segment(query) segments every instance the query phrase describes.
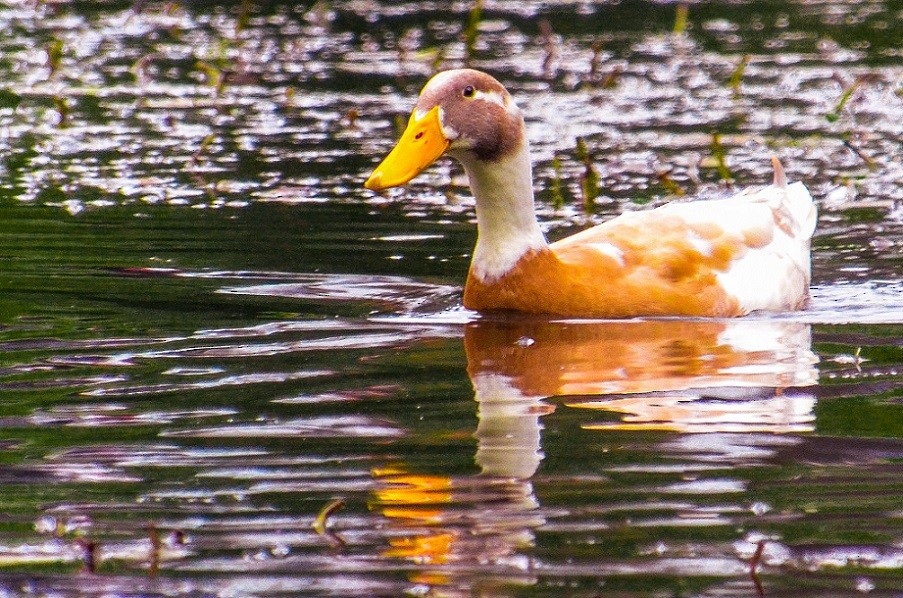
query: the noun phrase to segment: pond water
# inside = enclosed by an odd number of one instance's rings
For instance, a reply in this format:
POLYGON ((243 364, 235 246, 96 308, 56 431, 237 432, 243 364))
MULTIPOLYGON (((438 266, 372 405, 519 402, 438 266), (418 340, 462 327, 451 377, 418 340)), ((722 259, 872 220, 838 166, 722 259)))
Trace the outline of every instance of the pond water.
POLYGON ((634 2, 485 2, 471 50, 464 41, 473 3, 360 1, 307 3, 22 2, 0 6, 0 156, 0 596, 903 596, 903 79, 900 5, 886 1, 714 2, 690 6, 685 33, 674 35, 676 5, 634 2), (523 107, 534 152, 539 214, 549 238, 558 238, 623 211, 662 203, 682 192, 707 196, 770 180, 769 155, 780 155, 790 178, 806 181, 819 204, 811 308, 796 314, 723 320, 556 321, 510 316, 479 317, 459 305, 475 232, 472 202, 457 165, 442 161, 408 188, 377 196, 361 188, 431 71, 467 62, 499 76, 523 107), (602 191, 591 206, 583 205, 576 137, 584 139, 602 191))

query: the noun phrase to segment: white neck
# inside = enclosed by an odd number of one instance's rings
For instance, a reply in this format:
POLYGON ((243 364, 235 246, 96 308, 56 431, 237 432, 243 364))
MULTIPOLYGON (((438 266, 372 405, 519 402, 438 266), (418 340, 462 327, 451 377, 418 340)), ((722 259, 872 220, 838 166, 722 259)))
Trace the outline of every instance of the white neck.
POLYGON ((464 165, 475 200, 478 225, 478 238, 471 265, 471 273, 484 282, 490 282, 501 277, 509 271, 525 253, 546 247, 546 240, 536 220, 534 209, 532 170, 528 147, 525 142, 512 154, 494 162, 483 162, 470 155, 455 156, 464 165))

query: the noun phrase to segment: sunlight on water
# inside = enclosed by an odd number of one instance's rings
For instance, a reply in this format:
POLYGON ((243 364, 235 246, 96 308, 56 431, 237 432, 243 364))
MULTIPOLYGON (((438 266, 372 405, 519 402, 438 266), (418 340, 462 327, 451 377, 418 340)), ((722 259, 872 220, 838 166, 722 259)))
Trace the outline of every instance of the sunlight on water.
POLYGON ((0 8, 3 87, 0 93, 0 289, 0 594, 54 596, 897 596, 903 589, 901 496, 903 351, 903 246, 899 16, 891 2, 691 3, 686 33, 674 36, 675 4, 527 2, 485 3, 471 51, 466 41, 472 3, 365 2, 113 3, 30 2, 0 8), (456 165, 442 160, 405 189, 374 196, 361 183, 397 136, 395 118, 406 119, 419 89, 434 70, 466 63, 498 74, 523 109, 534 156, 538 213, 545 233, 553 240, 626 210, 646 209, 685 196, 715 197, 731 191, 712 149, 717 132, 735 187, 769 182, 771 154, 780 156, 790 178, 807 182, 819 204, 810 306, 800 312, 729 320, 554 320, 472 312, 461 307, 462 285, 475 240, 473 201, 456 165), (587 211, 580 186, 587 166, 575 151, 577 137, 584 139, 602 191, 587 211), (553 206, 556 183, 565 205, 553 206))

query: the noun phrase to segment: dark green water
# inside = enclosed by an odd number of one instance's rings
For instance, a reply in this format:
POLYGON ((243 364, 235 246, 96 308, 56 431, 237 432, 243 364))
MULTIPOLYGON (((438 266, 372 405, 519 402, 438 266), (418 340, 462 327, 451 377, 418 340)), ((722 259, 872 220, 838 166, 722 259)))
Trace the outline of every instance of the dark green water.
POLYGON ((715 2, 690 7, 687 35, 673 38, 674 6, 642 3, 486 3, 471 64, 494 73, 510 88, 527 116, 543 227, 555 239, 624 210, 671 199, 669 180, 690 194, 715 195, 725 190, 712 156, 717 131, 738 186, 770 179, 769 155, 779 154, 791 179, 806 180, 820 206, 814 245, 812 307, 798 314, 723 321, 553 322, 512 317, 481 318, 460 308, 460 293, 475 235, 471 200, 455 165, 443 161, 406 189, 379 198, 361 188, 435 64, 462 65, 469 4, 364 2, 304 4, 29 3, 0 5, 0 300, 0 596, 903 596, 903 184, 903 79, 900 6, 890 2, 715 2), (603 192, 588 216, 580 198, 577 136, 585 138, 603 192), (559 158, 565 207, 552 207, 553 157, 559 158), (344 505, 315 530, 318 513, 338 499, 344 505), (727 84, 744 55, 750 57, 737 90, 727 84))

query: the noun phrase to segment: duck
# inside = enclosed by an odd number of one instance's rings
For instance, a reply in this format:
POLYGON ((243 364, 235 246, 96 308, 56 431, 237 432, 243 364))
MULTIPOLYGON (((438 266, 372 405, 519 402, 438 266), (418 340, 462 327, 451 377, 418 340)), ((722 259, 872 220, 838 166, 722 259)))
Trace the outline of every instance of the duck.
POLYGON ((406 184, 444 155, 462 164, 475 200, 477 238, 463 293, 463 307, 479 312, 519 312, 569 318, 701 317, 730 318, 757 312, 787 312, 805 308, 811 279, 810 246, 818 213, 811 195, 802 182, 789 183, 780 161, 773 156, 773 184, 744 190, 726 198, 673 201, 653 209, 631 211, 550 244, 540 226, 535 212, 532 164, 523 115, 506 88, 493 76, 475 69, 455 69, 438 72, 424 85, 401 138, 365 181, 365 188, 377 192, 406 184))

